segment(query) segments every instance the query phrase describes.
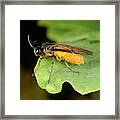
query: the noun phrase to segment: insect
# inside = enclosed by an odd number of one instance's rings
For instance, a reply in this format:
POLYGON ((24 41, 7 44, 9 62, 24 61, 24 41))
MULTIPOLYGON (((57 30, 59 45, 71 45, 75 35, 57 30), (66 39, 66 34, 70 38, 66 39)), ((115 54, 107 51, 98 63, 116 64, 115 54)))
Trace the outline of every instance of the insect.
MULTIPOLYGON (((59 61, 64 61, 68 68, 73 71, 76 72, 77 72, 77 71, 71 68, 68 64, 68 63, 77 64, 84 64, 85 62, 83 55, 85 54, 86 55, 92 55, 93 53, 92 51, 77 47, 74 47, 69 45, 59 44, 53 43, 49 43, 47 42, 42 44, 42 45, 35 47, 31 44, 29 37, 29 34, 28 37, 28 41, 30 45, 34 50, 34 52, 36 56, 40 56, 41 61, 44 57, 52 57, 58 60, 59 61)), ((53 66, 52 67, 53 69, 53 66)))

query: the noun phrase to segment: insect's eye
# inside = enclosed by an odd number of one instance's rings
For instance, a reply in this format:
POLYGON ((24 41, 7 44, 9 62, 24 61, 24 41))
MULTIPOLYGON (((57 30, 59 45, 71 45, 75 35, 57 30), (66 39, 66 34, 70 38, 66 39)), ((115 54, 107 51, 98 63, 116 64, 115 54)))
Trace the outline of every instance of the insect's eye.
POLYGON ((38 48, 35 52, 36 52, 37 55, 39 52, 38 48))
POLYGON ((38 56, 41 54, 41 50, 38 48, 37 47, 34 51, 35 55, 38 56))

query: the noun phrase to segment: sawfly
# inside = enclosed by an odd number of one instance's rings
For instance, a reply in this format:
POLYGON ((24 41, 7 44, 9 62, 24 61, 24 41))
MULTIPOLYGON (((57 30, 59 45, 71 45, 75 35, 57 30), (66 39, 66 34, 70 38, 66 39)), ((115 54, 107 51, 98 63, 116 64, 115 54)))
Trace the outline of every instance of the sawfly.
MULTIPOLYGON (((28 39, 29 45, 33 48, 35 56, 39 56, 40 57, 40 61, 45 57, 52 57, 59 61, 64 61, 66 65, 70 70, 74 72, 79 72, 71 68, 68 64, 68 63, 75 64, 84 64, 85 62, 84 58, 84 54, 87 55, 92 55, 93 53, 92 51, 84 49, 84 48, 77 47, 68 45, 61 44, 51 43, 47 42, 42 44, 43 45, 37 45, 37 47, 34 47, 34 44, 31 44, 29 35, 28 34, 28 39)), ((50 82, 51 73, 53 68, 53 61, 52 64, 49 78, 48 83, 50 82)))

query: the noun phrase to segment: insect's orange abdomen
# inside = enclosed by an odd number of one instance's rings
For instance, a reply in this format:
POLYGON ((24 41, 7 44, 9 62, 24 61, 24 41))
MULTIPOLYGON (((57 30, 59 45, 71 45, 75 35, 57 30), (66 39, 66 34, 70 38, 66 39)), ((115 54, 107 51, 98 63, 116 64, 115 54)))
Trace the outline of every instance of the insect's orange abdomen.
POLYGON ((57 60, 61 61, 62 60, 63 60, 70 63, 77 64, 84 64, 84 57, 82 55, 73 53, 63 52, 57 51, 53 54, 56 56, 57 60))

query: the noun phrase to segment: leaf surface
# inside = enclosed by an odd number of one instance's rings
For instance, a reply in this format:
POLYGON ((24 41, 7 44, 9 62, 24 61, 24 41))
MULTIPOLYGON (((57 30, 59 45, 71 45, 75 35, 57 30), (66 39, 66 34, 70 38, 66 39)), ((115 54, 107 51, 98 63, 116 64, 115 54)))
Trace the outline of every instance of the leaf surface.
POLYGON ((88 93, 94 92, 99 90, 100 88, 100 50, 99 31, 99 21, 91 21, 93 22, 85 21, 86 22, 82 21, 83 22, 78 21, 74 23, 74 21, 69 21, 69 23, 62 21, 42 21, 37 23, 39 24, 39 25, 48 27, 47 34, 49 38, 50 38, 57 43, 63 43, 69 45, 80 47, 85 49, 93 51, 93 55, 84 55, 85 63, 80 65, 67 63, 72 67, 72 68, 80 72, 76 73, 72 71, 70 71, 63 61, 57 61, 57 60, 50 57, 46 57, 41 61, 39 66, 39 58, 34 70, 38 85, 43 89, 46 89, 49 93, 53 94, 58 93, 62 90, 62 85, 65 81, 66 82, 70 83, 75 90, 81 94, 84 95, 88 93), (50 77, 50 72, 52 64, 52 60, 53 62, 53 69, 50 77), (80 25, 81 24, 83 31, 79 29, 80 25), (82 38, 86 37, 86 39, 80 39, 80 37, 82 38), (48 84, 49 76, 50 78, 50 82, 48 84))

